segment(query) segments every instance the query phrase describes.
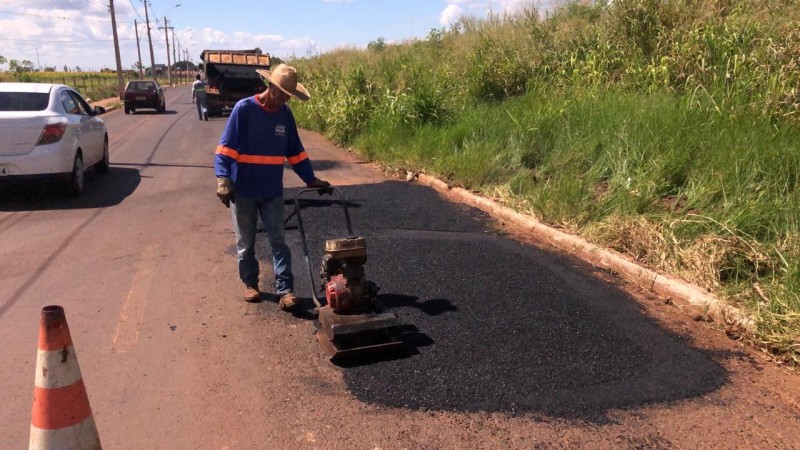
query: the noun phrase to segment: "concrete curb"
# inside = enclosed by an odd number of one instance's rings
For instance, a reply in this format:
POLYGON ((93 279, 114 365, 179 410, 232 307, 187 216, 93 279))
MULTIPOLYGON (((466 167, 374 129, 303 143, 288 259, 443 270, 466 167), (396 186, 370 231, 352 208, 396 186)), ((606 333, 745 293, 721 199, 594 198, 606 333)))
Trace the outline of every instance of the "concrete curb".
POLYGON ((595 245, 577 236, 563 232, 545 225, 533 218, 517 212, 464 189, 450 186, 441 180, 420 173, 416 180, 421 184, 429 186, 448 197, 482 210, 497 218, 510 222, 528 231, 533 238, 576 256, 594 265, 611 271, 622 276, 626 280, 660 296, 676 300, 700 309, 702 314, 725 326, 738 326, 749 332, 754 332, 755 326, 754 321, 736 308, 724 303, 700 287, 666 275, 661 274, 637 264, 618 252, 595 245))

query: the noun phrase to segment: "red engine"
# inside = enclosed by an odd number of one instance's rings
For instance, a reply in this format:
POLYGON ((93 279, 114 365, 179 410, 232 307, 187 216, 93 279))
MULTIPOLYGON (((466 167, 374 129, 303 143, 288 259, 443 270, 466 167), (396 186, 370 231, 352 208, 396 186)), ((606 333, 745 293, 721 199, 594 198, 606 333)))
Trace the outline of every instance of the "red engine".
POLYGON ((328 304, 337 314, 358 313, 367 308, 371 308, 373 300, 377 295, 378 289, 376 284, 366 279, 364 269, 367 258, 365 239, 359 237, 350 237, 343 239, 327 240, 320 275, 328 304))

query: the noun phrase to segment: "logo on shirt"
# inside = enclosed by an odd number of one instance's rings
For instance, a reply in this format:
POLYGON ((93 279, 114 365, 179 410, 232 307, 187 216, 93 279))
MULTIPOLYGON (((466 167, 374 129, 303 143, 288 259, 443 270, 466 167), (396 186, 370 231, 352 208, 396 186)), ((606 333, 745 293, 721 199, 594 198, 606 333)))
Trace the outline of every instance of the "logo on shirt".
POLYGON ((281 124, 275 126, 275 134, 278 136, 285 136, 286 128, 285 130, 285 125, 281 124))

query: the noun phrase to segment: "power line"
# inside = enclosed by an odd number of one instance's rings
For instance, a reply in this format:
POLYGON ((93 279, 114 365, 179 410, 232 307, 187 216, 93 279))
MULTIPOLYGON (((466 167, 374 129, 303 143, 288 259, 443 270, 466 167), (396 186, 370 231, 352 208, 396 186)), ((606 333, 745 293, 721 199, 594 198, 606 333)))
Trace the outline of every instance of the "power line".
POLYGON ((108 4, 98 3, 95 1, 91 0, 87 0, 87 2, 95 6, 97 6, 105 9, 108 8, 108 4))
MULTIPOLYGON (((111 20, 104 20, 100 19, 96 20, 82 19, 64 16, 57 16, 38 14, 28 13, 24 13, 9 11, 0 11, 0 14, 9 14, 23 16, 52 19, 67 20, 85 23, 111 23, 111 20)), ((130 24, 134 22, 123 22, 130 24)))
MULTIPOLYGON (((20 39, 0 38, 0 40, 5 41, 23 42, 44 43, 99 43, 103 43, 112 42, 112 39, 94 40, 78 40, 74 41, 60 40, 26 40, 20 39)), ((135 40, 135 38, 126 38, 121 40, 135 40)))
POLYGON ((132 0, 128 0, 132 8, 137 15, 140 21, 143 22, 145 21, 141 16, 139 12, 133 4, 132 0))

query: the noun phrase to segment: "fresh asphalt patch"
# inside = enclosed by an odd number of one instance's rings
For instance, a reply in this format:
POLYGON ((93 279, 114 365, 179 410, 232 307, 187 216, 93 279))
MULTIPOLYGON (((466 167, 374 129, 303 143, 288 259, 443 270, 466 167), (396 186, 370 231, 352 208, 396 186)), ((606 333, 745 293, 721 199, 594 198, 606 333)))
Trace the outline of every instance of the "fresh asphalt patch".
MULTIPOLYGON (((567 257, 522 244, 497 232, 485 212, 447 201, 432 189, 410 183, 390 181, 378 185, 344 186, 354 233, 366 238, 369 259, 365 266, 367 277, 380 285, 379 299, 398 316, 404 326, 406 347, 402 353, 341 364, 345 381, 354 396, 362 401, 388 407, 473 412, 499 412, 515 415, 529 414, 602 421, 609 410, 693 398, 714 391, 726 383, 727 373, 710 354, 692 347, 647 317, 635 300, 621 290, 593 276, 586 268, 567 257)), ((325 240, 347 236, 344 214, 336 197, 313 195, 300 205, 314 276, 318 273, 325 240)), ((311 288, 295 217, 287 221, 287 239, 293 251, 293 268, 297 294, 310 299, 311 288)), ((256 250, 262 266, 270 261, 266 237, 259 233, 256 250)), ((292 200, 297 190, 286 190, 285 197, 292 200)), ((294 207, 287 204, 287 217, 294 207)))

